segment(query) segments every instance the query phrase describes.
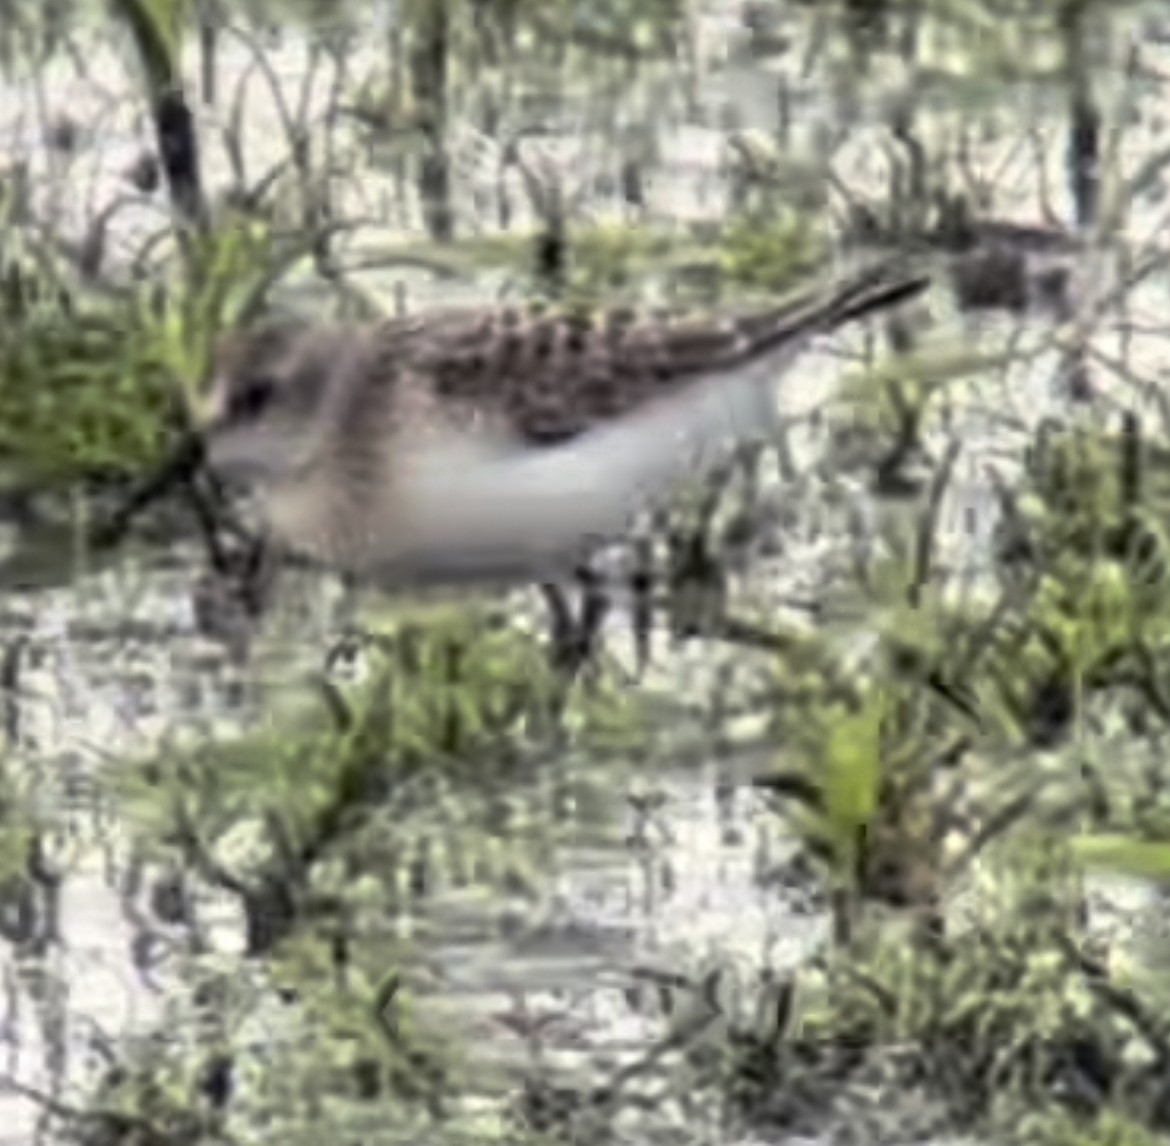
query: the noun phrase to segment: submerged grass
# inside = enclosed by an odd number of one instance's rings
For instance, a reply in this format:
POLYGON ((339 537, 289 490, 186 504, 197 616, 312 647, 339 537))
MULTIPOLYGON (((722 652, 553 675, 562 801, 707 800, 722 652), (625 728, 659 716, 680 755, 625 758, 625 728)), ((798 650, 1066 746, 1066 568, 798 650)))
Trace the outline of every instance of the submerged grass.
MULTIPOLYGON (((777 764, 758 779, 797 833, 838 920, 819 989, 815 967, 799 970, 791 987, 803 1001, 770 1036, 731 1037, 724 1062, 750 1120, 800 1132, 839 1104, 856 1076, 859 1088, 919 1088, 943 1107, 945 1124, 1022 1140, 1065 1141, 1073 1117, 1095 1120, 1105 1141, 1151 1141, 1170 1132, 1170 1027, 1160 995, 1119 972, 1127 939, 1091 932, 1081 865, 1105 866, 1161 882, 1170 878, 1161 746, 1168 730, 1165 691, 1168 607, 1161 463, 1166 444, 1128 420, 1120 435, 1100 426, 1040 431, 1021 487, 1011 491, 993 589, 967 601, 955 595, 929 557, 939 488, 922 500, 915 546, 884 534, 879 556, 857 566, 866 604, 856 626, 876 636, 876 651, 861 668, 842 660, 839 640, 812 633, 777 656, 771 701, 778 746, 777 764), (793 687, 801 666, 818 665, 808 687, 793 687), (861 910, 880 901, 885 913, 861 910)), ((1143 955, 1170 968, 1164 937, 1160 956, 1147 947, 1143 955)))
MULTIPOLYGON (((562 845, 614 800, 605 780, 592 770, 605 755, 626 759, 646 743, 629 696, 565 691, 538 642, 493 612, 451 610, 425 624, 400 623, 378 637, 368 652, 369 676, 349 687, 321 681, 319 698, 240 739, 202 743, 122 766, 117 797, 142 847, 171 870, 184 871, 235 900, 244 919, 245 955, 265 961, 281 990, 298 1000, 285 1016, 315 1047, 312 1056, 290 1056, 286 1069, 300 1071, 306 1101, 393 1102, 405 1120, 447 1109, 500 1073, 488 1060, 476 1066, 478 1047, 427 984, 427 939, 438 925, 431 909, 446 896, 477 904, 487 927, 508 904, 538 895, 562 845), (393 981, 391 1018, 374 1009, 388 976, 393 981)), ((209 963, 194 968, 197 981, 213 973, 209 963)))

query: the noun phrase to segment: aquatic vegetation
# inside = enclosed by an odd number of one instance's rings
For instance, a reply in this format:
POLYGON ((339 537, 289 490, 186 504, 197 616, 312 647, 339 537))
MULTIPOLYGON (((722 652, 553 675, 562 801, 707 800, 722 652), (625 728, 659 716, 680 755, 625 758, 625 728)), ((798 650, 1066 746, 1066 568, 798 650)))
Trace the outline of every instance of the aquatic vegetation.
POLYGON ((744 211, 733 218, 724 231, 721 242, 724 271, 730 280, 760 290, 781 293, 818 266, 825 255, 824 238, 809 215, 800 213, 777 214, 761 211, 744 211))
MULTIPOLYGON (((243 733, 174 741, 101 777, 135 851, 124 899, 137 918, 133 970, 147 980, 164 949, 178 966, 158 1031, 115 1047, 83 1111, 44 1106, 88 1141, 343 1138, 358 1141, 604 1141, 622 1119, 661 1115, 637 1084, 660 1081, 692 1131, 701 1106, 731 1126, 817 1132, 832 1114, 858 1125, 897 1094, 921 1097, 925 1134, 958 1127, 1021 1143, 1147 1143, 1167 1136, 1166 938, 1154 934, 1140 951, 1091 927, 1091 872, 1113 868, 1162 884, 1168 876, 1166 444, 1165 428, 1093 415, 1010 440, 999 488, 997 551, 977 592, 961 593, 939 534, 969 405, 1024 360, 1018 345, 987 354, 968 328, 949 341, 923 335, 910 317, 888 329, 891 355, 842 372, 825 453, 805 472, 780 466, 797 513, 862 474, 885 515, 869 540, 854 534, 838 501, 816 598, 799 618, 744 591, 741 556, 752 548, 755 469, 743 467, 741 501, 695 490, 665 525, 666 568, 634 622, 641 641, 661 616, 704 657, 760 667, 745 697, 771 755, 756 784, 786 828, 833 924, 823 951, 796 969, 766 967, 733 1015, 724 971, 658 982, 669 1029, 637 1062, 565 1082, 528 1037, 524 1064, 496 1062, 464 999, 429 958, 445 924, 436 902, 497 919, 501 932, 532 911, 567 843, 604 838, 623 777, 655 766, 654 748, 675 731, 644 695, 602 658, 586 681, 559 680, 527 626, 508 609, 404 618, 361 641, 366 680, 343 685, 331 673, 243 733), (241 950, 215 947, 209 902, 234 910, 241 950)), ((826 69, 824 34, 842 13, 812 5, 806 66, 823 69, 836 110, 873 107, 883 168, 854 202, 841 172, 815 169, 823 208, 791 200, 769 171, 729 218, 692 231, 657 220, 641 193, 625 196, 634 223, 596 225, 584 213, 544 211, 526 231, 467 235, 455 203, 462 171, 447 136, 460 115, 497 146, 486 162, 494 179, 524 133, 591 100, 612 110, 647 75, 670 74, 633 117, 654 121, 689 88, 699 44, 679 5, 407 4, 386 36, 386 66, 351 91, 344 67, 354 31, 334 20, 312 59, 336 66, 334 105, 321 125, 286 100, 279 111, 285 155, 264 173, 244 144, 245 83, 219 105, 234 188, 220 201, 207 188, 176 56, 215 6, 183 12, 168 0, 126 0, 114 7, 131 35, 155 146, 186 158, 158 168, 169 211, 164 227, 129 255, 125 278, 108 271, 100 244, 65 252, 24 221, 19 173, 5 171, 0 264, 0 468, 4 481, 75 494, 79 483, 122 482, 161 462, 202 384, 216 333, 284 304, 286 286, 313 284, 313 308, 368 317, 388 311, 392 296, 365 288, 360 270, 401 273, 419 272, 462 289, 482 277, 571 306, 653 292, 722 302, 783 291, 849 241, 914 243, 945 258, 990 243, 993 256, 1024 236, 961 213, 990 206, 966 155, 970 114, 937 143, 912 113, 917 87, 891 111, 857 86, 910 31, 995 31, 967 50, 984 72, 948 89, 959 101, 1000 88, 1007 55, 1067 74, 1070 183, 1080 224, 1092 224, 1095 184, 1092 79, 1099 64, 1076 49, 1078 5, 998 21, 974 10, 845 12, 853 36, 826 69), (335 147, 344 104, 372 135, 410 137, 395 152, 420 189, 429 238, 400 237, 351 258, 342 239, 366 224, 347 197, 353 155, 335 147)), ((36 849, 52 827, 7 787, 0 879, 4 936, 26 956, 30 895, 49 897, 58 876, 36 849)), ((626 176, 639 131, 614 116, 606 177, 626 176)), ((920 36, 917 82, 933 99, 943 70, 932 35, 920 36)), ((294 2, 279 12, 315 27, 322 6, 294 2)), ((253 74, 277 85, 255 37, 253 74)), ((857 130, 848 112, 830 154, 857 130)), ((712 740, 731 735, 713 704, 712 740)))

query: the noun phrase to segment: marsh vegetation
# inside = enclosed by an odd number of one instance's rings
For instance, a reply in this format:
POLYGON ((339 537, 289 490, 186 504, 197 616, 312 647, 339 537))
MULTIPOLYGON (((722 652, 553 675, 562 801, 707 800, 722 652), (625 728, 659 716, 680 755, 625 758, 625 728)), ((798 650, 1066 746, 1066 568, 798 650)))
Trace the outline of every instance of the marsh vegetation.
MULTIPOLYGON (((262 1142, 910 1142, 968 1133, 983 1141, 1128 1146, 1170 1140, 1170 812, 1164 751, 1170 726, 1170 410, 1165 389, 1165 27, 1138 5, 1052 0, 711 4, 536 0, 402 0, 376 13, 301 0, 0 3, 6 141, 0 166, 0 468, 6 541, 3 612, 73 611, 100 570, 121 571, 113 616, 169 561, 190 623, 155 660, 243 681, 209 723, 165 702, 131 749, 69 710, 86 748, 55 754, 26 733, 40 677, 34 640, 13 631, 0 663, 4 687, 0 925, 5 944, 7 1091, 46 1141, 110 1145, 262 1142), (486 597, 440 607, 352 593, 319 633, 298 605, 250 591, 260 554, 247 523, 191 458, 174 463, 218 333, 283 310, 366 318, 454 300, 528 297, 557 305, 738 306, 781 292, 838 258, 896 249, 919 257, 937 277, 928 300, 816 355, 782 397, 791 433, 680 500, 644 537, 653 581, 630 609, 616 609, 581 674, 559 673, 527 599, 486 597), (680 879, 653 839, 673 822, 666 777, 715 771, 717 808, 754 800, 755 819, 718 826, 756 854, 751 878, 801 952, 752 951, 731 930, 653 958, 607 921, 570 933, 555 972, 533 952, 569 872, 621 853, 646 871, 645 931, 680 879), (151 1006, 123 1030, 78 1013, 63 900, 95 855, 133 938, 117 958, 151 1006), (510 1011, 480 981, 491 960, 508 963, 510 1011), (14 1049, 35 1030, 42 1051, 35 1072, 14 1049)), ((110 650, 103 668, 125 690, 129 653, 110 650)), ((684 880, 723 860, 699 856, 684 880)))

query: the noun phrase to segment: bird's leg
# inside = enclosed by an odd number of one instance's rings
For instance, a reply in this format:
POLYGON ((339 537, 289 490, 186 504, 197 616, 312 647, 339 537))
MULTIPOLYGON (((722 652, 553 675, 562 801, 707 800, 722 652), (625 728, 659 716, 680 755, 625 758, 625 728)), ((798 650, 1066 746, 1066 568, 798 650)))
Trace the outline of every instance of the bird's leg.
POLYGON ((550 658, 554 667, 558 670, 563 670, 569 667, 575 657, 575 627, 569 604, 561 585, 545 581, 539 585, 549 609, 550 617, 550 658))
POLYGON ((586 663, 595 651, 604 621, 609 611, 610 602, 606 593, 603 577, 590 565, 584 564, 577 570, 576 578, 581 589, 581 605, 578 623, 578 650, 582 665, 586 663))
POLYGON ((635 648, 635 658, 636 672, 639 678, 643 675, 649 663, 651 648, 650 642, 654 615, 653 591, 655 586, 653 545, 650 537, 643 536, 636 539, 629 581, 631 596, 631 618, 635 648))
POLYGON ((707 489, 690 524, 673 522, 669 511, 656 513, 650 525, 651 534, 636 537, 628 585, 632 597, 631 610, 637 674, 641 677, 649 663, 651 634, 656 603, 654 593, 660 582, 665 581, 665 596, 656 604, 665 605, 674 640, 695 636, 718 617, 726 600, 726 573, 712 549, 714 519, 718 505, 732 479, 739 473, 744 487, 744 508, 728 529, 730 547, 743 543, 750 532, 751 512, 759 506, 759 469, 765 447, 753 444, 737 449, 733 457, 710 476, 707 489), (666 577, 656 577, 653 541, 653 536, 664 536, 668 546, 666 577))
POLYGON ((711 553, 710 540, 705 527, 672 533, 669 540, 668 609, 672 637, 676 643, 712 632, 715 622, 725 606, 727 589, 725 570, 716 556, 711 553))
POLYGON ((275 597, 279 571, 279 561, 274 548, 263 539, 254 539, 235 549, 221 551, 201 574, 192 590, 192 602, 197 631, 210 638, 225 642, 241 659, 245 656, 253 634, 275 597))
POLYGON ((667 558, 665 605, 672 639, 676 642, 700 636, 709 630, 726 600, 726 572, 718 552, 713 548, 716 514, 727 487, 741 459, 735 458, 716 470, 706 482, 697 506, 681 520, 668 521, 666 526, 667 558))
POLYGON ((257 539, 242 553, 240 561, 240 593, 242 604, 252 619, 259 619, 270 607, 275 597, 280 567, 279 557, 274 547, 268 539, 262 537, 257 539))
POLYGON ((753 443, 742 447, 736 452, 736 468, 739 477, 736 506, 722 531, 721 542, 726 548, 742 553, 751 543, 757 531, 757 524, 761 518, 763 501, 760 486, 760 473, 766 447, 762 444, 753 443))
POLYGON ((574 578, 581 590, 581 604, 576 619, 572 614, 563 587, 545 582, 540 586, 551 613, 551 658, 555 668, 566 673, 570 677, 574 677, 589 660, 595 650, 599 633, 609 608, 601 577, 590 565, 584 563, 574 571, 574 578))

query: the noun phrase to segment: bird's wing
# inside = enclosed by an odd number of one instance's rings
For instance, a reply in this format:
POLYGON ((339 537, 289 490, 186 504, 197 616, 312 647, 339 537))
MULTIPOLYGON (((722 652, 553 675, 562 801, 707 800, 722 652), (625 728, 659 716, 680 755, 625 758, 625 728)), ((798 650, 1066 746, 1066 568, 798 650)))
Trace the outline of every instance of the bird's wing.
POLYGON ((399 366, 407 355, 414 369, 432 379, 437 398, 468 409, 480 408, 508 423, 518 438, 538 446, 565 442, 689 386, 703 376, 771 358, 773 373, 790 360, 790 343, 803 348, 811 333, 824 332, 847 321, 920 292, 928 277, 898 260, 885 260, 829 282, 801 289, 762 309, 736 317, 707 315, 682 319, 648 318, 627 309, 525 311, 519 308, 473 308, 411 316, 409 333, 399 320, 384 341, 387 355, 399 366))

